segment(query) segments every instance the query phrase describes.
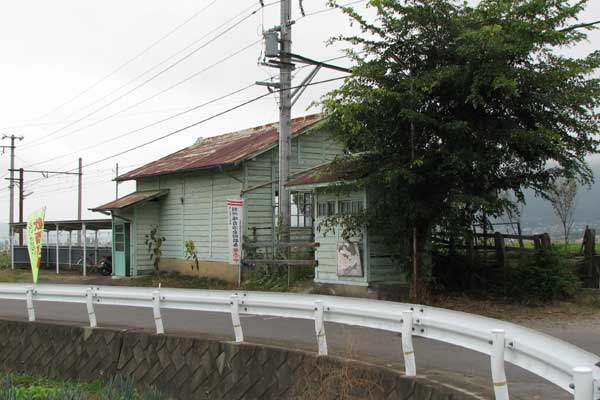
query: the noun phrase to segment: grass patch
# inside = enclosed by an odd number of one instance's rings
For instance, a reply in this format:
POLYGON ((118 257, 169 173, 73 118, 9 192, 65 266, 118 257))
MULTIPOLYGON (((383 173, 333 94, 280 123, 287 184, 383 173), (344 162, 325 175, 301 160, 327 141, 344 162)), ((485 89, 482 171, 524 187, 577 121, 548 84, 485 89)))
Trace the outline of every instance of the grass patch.
POLYGON ((118 377, 104 384, 99 382, 89 383, 80 383, 62 380, 27 375, 5 374, 0 374, 0 399, 5 400, 160 400, 165 397, 153 386, 145 387, 143 391, 138 390, 131 379, 118 377))
POLYGON ((8 400, 67 400, 100 399, 102 385, 98 383, 85 384, 53 379, 29 376, 30 375, 16 375, 8 374, 6 375, 0 375, 0 398, 8 400))
POLYGON ((314 276, 314 267, 292 267, 288 270, 287 266, 256 266, 251 269, 248 280, 242 282, 242 289, 246 290, 267 291, 283 292, 292 291, 296 291, 305 287, 308 282, 312 283, 314 276))
POLYGON ((1 252, 0 253, 0 269, 10 267, 11 261, 10 262, 10 257, 8 252, 3 251, 1 252))
POLYGON ((160 272, 160 279, 154 274, 127 279, 115 280, 114 284, 119 285, 141 287, 158 287, 160 282, 161 287, 196 289, 229 289, 232 287, 225 281, 217 278, 199 277, 185 275, 175 272, 160 272))

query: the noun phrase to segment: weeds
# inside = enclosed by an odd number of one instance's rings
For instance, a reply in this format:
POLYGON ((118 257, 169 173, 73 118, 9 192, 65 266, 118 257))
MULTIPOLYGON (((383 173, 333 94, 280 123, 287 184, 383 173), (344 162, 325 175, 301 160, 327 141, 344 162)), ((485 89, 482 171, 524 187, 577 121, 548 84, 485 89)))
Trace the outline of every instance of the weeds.
MULTIPOLYGON (((362 368, 345 361, 331 358, 318 358, 315 373, 303 379, 298 380, 293 389, 293 399, 298 400, 350 400, 383 398, 383 389, 379 377, 369 368, 362 368)), ((343 356, 349 359, 355 358, 351 341, 347 340, 343 356)))
POLYGON ((3 376, 0 388, 0 400, 86 400, 90 399, 105 400, 159 400, 164 399, 163 394, 154 386, 146 387, 141 393, 137 388, 131 378, 118 376, 104 385, 98 383, 90 384, 82 384, 43 378, 32 377, 25 375, 8 375, 3 376))
POLYGON ((115 283, 129 286, 146 287, 157 287, 160 282, 162 287, 198 289, 227 289, 231 286, 225 281, 217 278, 201 277, 197 277, 180 274, 176 272, 160 272, 160 278, 158 278, 154 275, 147 275, 130 279, 115 282, 115 283))
POLYGON ((242 283, 242 288, 246 290, 274 291, 283 292, 289 291, 294 285, 301 282, 312 281, 314 274, 314 268, 310 267, 293 267, 279 266, 257 266, 250 269, 249 279, 242 283))

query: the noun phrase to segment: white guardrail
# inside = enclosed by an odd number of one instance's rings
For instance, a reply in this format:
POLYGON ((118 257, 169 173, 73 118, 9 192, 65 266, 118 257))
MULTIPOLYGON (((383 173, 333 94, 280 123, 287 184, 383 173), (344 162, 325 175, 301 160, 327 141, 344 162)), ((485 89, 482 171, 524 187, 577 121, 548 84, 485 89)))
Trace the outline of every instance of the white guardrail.
POLYGON ((465 313, 432 307, 401 303, 342 297, 280 293, 152 288, 42 284, 34 286, 27 284, 0 284, 0 299, 21 300, 26 305, 29 321, 35 321, 34 302, 78 303, 86 306, 91 327, 97 327, 94 305, 105 305, 152 308, 157 334, 165 333, 160 309, 171 309, 227 313, 231 315, 236 342, 244 341, 240 314, 273 316, 314 320, 319 355, 327 355, 325 322, 353 325, 401 333, 406 376, 417 376, 412 337, 417 336, 452 344, 476 351, 490 356, 493 386, 496 400, 509 399, 504 363, 509 362, 544 378, 574 395, 575 400, 600 400, 600 357, 561 340, 515 324, 465 313))

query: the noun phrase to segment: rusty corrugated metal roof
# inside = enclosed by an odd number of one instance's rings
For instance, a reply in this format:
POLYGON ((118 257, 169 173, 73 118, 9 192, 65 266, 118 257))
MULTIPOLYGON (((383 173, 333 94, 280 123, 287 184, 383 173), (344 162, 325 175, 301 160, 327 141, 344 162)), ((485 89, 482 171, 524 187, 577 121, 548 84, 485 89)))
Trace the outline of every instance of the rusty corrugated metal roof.
POLYGON ((334 161, 334 162, 318 166, 301 175, 296 177, 288 182, 287 186, 296 186, 320 184, 324 183, 345 182, 351 181, 368 176, 368 171, 361 159, 353 160, 334 161))
POLYGON ((166 189, 164 190, 142 191, 138 191, 98 207, 91 209, 93 211, 106 211, 119 210, 142 202, 149 201, 162 196, 166 195, 169 191, 166 189))
MULTIPOLYGON (((207 168, 236 163, 277 144, 278 140, 278 122, 266 125, 231 133, 199 140, 196 144, 138 168, 126 174, 119 176, 116 180, 121 181, 135 179, 143 177, 161 175, 207 168)), ((292 120, 292 135, 298 135, 323 119, 322 114, 316 114, 292 120)))

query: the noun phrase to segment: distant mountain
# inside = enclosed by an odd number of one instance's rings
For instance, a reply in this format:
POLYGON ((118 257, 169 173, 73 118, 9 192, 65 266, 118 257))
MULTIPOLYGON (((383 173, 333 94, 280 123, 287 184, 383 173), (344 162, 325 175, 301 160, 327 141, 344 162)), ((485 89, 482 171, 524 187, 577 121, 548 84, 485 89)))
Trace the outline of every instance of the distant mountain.
MULTIPOLYGON (((575 214, 575 220, 571 236, 572 239, 581 239, 586 226, 587 225, 600 231, 600 163, 596 163, 591 166, 597 181, 590 188, 584 187, 579 187, 577 196, 575 214)), ((531 233, 541 233, 546 232, 555 238, 562 238, 563 234, 562 226, 559 219, 555 214, 550 203, 544 199, 534 196, 532 191, 526 192, 526 204, 523 210, 521 220, 524 232, 531 233)))

